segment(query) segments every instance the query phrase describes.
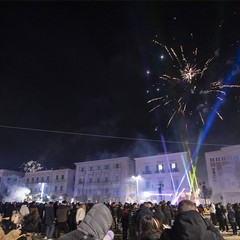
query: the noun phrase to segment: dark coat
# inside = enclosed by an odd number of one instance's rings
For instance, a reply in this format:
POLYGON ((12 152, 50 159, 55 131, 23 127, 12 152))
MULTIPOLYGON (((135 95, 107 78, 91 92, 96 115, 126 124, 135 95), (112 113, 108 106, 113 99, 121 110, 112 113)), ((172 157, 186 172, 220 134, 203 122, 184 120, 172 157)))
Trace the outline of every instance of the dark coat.
POLYGON ((147 215, 149 216, 153 216, 153 212, 147 207, 143 205, 142 205, 137 213, 136 218, 137 228, 139 231, 140 224, 140 220, 141 222, 142 217, 147 215))
POLYGON ((44 216, 45 224, 49 226, 55 223, 54 210, 53 206, 52 206, 48 204, 45 206, 45 211, 44 216))
POLYGON ((206 219, 203 218, 200 213, 194 210, 190 210, 190 211, 183 212, 177 215, 174 222, 172 229, 169 231, 170 237, 169 239, 174 240, 223 240, 223 238, 220 233, 214 226, 211 222, 206 219))

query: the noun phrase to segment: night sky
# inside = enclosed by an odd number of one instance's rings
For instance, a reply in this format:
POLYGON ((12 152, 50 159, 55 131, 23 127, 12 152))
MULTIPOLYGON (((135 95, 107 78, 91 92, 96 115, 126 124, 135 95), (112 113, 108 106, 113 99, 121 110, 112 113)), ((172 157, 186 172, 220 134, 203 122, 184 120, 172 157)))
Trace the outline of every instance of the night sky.
MULTIPOLYGON (((166 125, 168 108, 149 113, 150 107, 146 102, 152 97, 153 83, 159 79, 159 75, 169 70, 169 61, 160 57, 165 52, 151 41, 157 36, 160 41, 175 48, 182 44, 186 50, 190 45, 188 40, 191 33, 194 37, 191 43, 198 47, 201 54, 200 60, 217 55, 216 59, 209 69, 208 78, 224 78, 235 60, 238 45, 240 16, 238 2, 112 2, 20 2, 0 3, 0 161, 0 168, 19 169, 22 163, 32 160, 38 161, 46 168, 73 167, 75 162, 125 156, 142 156, 163 152, 163 146, 161 142, 161 134, 167 141, 167 150, 171 152, 184 150, 181 143, 186 140, 184 131, 176 118, 167 129, 166 125), (76 134, 72 133, 82 133, 87 135, 76 134)), ((238 144, 240 135, 239 126, 238 99, 239 93, 238 89, 230 89, 221 109, 224 120, 216 118, 211 126, 203 145, 201 151, 217 149, 223 145, 238 144)), ((189 120, 188 142, 196 143, 199 135, 204 126, 197 124, 194 117, 189 120)), ((233 84, 239 84, 239 74, 235 75, 233 84)), ((195 149, 194 143, 190 148, 195 149)))

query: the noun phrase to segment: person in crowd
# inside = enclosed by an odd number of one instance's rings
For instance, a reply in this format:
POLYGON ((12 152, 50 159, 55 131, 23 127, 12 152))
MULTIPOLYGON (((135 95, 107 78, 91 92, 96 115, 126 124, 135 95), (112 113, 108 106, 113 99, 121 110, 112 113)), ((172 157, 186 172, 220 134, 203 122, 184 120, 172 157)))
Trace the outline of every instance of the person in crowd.
POLYGON ((67 233, 69 229, 68 228, 68 224, 67 222, 69 213, 71 209, 69 205, 66 204, 68 203, 64 200, 58 207, 56 213, 57 224, 56 227, 56 238, 59 238, 62 231, 66 234, 67 233))
POLYGON ((202 215, 204 216, 204 208, 202 204, 198 204, 200 205, 197 207, 198 212, 202 215))
POLYGON ((210 216, 211 222, 214 223, 212 224, 216 226, 217 225, 216 210, 215 205, 216 204, 212 203, 211 202, 209 210, 210 214, 210 216))
POLYGON ((138 240, 156 240, 160 239, 162 232, 162 224, 159 219, 153 217, 153 216, 146 215, 141 218, 140 227, 140 233, 138 237, 138 240))
POLYGON ((160 204, 156 206, 152 209, 155 210, 153 212, 153 216, 159 219, 161 223, 165 222, 165 216, 163 212, 162 211, 161 204, 159 203, 160 204))
POLYGON ((55 218, 54 213, 53 202, 49 202, 49 203, 45 205, 45 209, 43 215, 44 222, 46 226, 46 230, 44 239, 46 239, 51 240, 53 236, 55 229, 55 218))
POLYGON ((220 233, 211 222, 201 216, 201 215, 196 209, 196 205, 192 201, 188 200, 182 200, 178 206, 178 212, 175 218, 175 220, 171 229, 165 229, 160 239, 161 240, 217 240, 224 240, 220 233))
POLYGON ((112 202, 111 206, 110 204, 110 209, 113 219, 113 228, 116 229, 117 229, 117 223, 118 225, 117 218, 117 206, 115 202, 112 202))
POLYGON ((228 212, 226 208, 226 206, 225 208, 222 204, 221 206, 221 210, 223 214, 223 224, 226 230, 227 233, 229 231, 228 222, 228 212))
POLYGON ((141 204, 138 212, 136 216, 137 232, 141 231, 140 230, 140 224, 142 217, 146 215, 153 216, 153 211, 151 211, 151 204, 147 203, 149 202, 143 202, 145 203, 141 204))
POLYGON ((233 203, 233 208, 235 212, 237 226, 240 231, 240 207, 239 203, 235 203, 234 205, 233 203))
POLYGON ((23 218, 23 222, 22 231, 24 234, 25 232, 27 236, 27 240, 32 240, 33 234, 34 233, 38 233, 38 225, 40 217, 37 207, 31 207, 30 209, 30 213, 23 218))
POLYGON ((15 211, 10 218, 8 217, 4 217, 3 219, 1 215, 0 220, 2 229, 6 235, 7 234, 9 233, 13 230, 20 229, 21 227, 21 223, 20 225, 22 218, 21 214, 15 211), (2 223, 2 219, 4 220, 2 223))
POLYGON ((123 208, 122 217, 120 220, 122 224, 122 238, 123 240, 127 240, 128 235, 129 223, 129 207, 126 203, 123 208))
POLYGON ((233 231, 233 236, 236 235, 237 235, 237 226, 235 212, 233 209, 231 204, 228 204, 227 207, 228 215, 228 219, 230 224, 233 231))
POLYGON ((161 205, 162 207, 162 212, 164 213, 165 219, 163 223, 168 226, 170 227, 172 224, 172 210, 169 205, 170 205, 171 202, 166 203, 165 201, 162 201, 161 205))
POLYGON ((110 211, 105 204, 99 203, 97 203, 89 210, 82 222, 78 225, 77 229, 66 234, 60 237, 59 240, 97 240, 95 239, 102 240, 108 240, 113 239, 114 233, 111 231, 109 231, 112 225, 113 219, 112 215, 110 211))
POLYGON ((24 203, 22 204, 19 211, 23 217, 24 217, 30 213, 30 211, 28 207, 28 202, 24 201, 26 202, 22 202, 24 203))
POLYGON ((85 217, 86 213, 86 205, 82 203, 78 204, 78 206, 76 214, 76 224, 79 225, 85 217))
POLYGON ((216 204, 216 215, 217 221, 219 224, 219 229, 220 231, 225 233, 226 232, 225 223, 224 225, 224 220, 225 216, 220 203, 216 204))
POLYGON ((139 207, 137 203, 133 203, 129 208, 129 234, 128 236, 129 240, 136 240, 137 238, 137 228, 136 217, 139 207))
POLYGON ((76 203, 75 205, 74 201, 72 204, 71 202, 71 208, 69 212, 68 221, 69 231, 72 231, 76 229, 77 227, 76 219, 76 215, 79 204, 80 203, 76 203))

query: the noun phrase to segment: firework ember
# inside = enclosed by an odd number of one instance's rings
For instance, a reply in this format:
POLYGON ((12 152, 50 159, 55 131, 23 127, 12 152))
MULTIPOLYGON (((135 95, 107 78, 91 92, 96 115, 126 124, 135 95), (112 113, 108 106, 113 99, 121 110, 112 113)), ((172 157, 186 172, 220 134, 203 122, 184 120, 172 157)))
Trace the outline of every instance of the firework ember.
POLYGON ((240 85, 231 85, 225 84, 221 81, 211 81, 206 74, 210 64, 214 60, 215 56, 204 61, 198 61, 198 56, 199 52, 198 47, 192 50, 190 56, 186 56, 183 46, 180 46, 179 49, 174 50, 159 42, 154 40, 153 42, 165 50, 171 61, 171 74, 164 74, 159 77, 160 81, 154 86, 158 89, 156 95, 147 102, 150 104, 154 104, 150 111, 151 112, 158 108, 166 108, 169 114, 169 119, 167 124, 167 128, 174 118, 178 115, 185 118, 190 116, 194 116, 196 112, 201 124, 205 124, 205 120, 207 113, 213 110, 219 118, 219 119, 224 120, 220 112, 214 110, 213 109, 213 105, 216 99, 223 101, 223 98, 226 94, 226 89, 231 88, 240 88, 240 85))

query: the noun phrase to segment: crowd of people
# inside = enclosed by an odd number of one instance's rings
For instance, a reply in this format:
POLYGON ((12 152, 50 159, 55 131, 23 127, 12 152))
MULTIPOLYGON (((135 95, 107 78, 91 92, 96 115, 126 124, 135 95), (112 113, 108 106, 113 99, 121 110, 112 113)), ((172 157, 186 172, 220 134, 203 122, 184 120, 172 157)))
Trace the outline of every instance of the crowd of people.
POLYGON ((158 205, 151 202, 145 202, 141 204, 117 203, 90 204, 80 203, 69 203, 65 201, 59 202, 38 203, 34 202, 12 203, 0 203, 0 220, 1 224, 0 233, 0 239, 9 240, 23 239, 30 240, 38 235, 45 239, 75 240, 79 239, 96 240, 110 240, 114 238, 114 234, 118 233, 122 240, 206 240, 223 240, 221 233, 231 230, 233 235, 237 235, 237 229, 240 229, 240 208, 239 204, 227 204, 226 208, 220 203, 214 204, 212 203, 208 208, 210 215, 209 219, 204 216, 206 209, 201 205, 197 206, 189 200, 183 200, 176 206, 171 205, 170 201, 166 202, 162 200, 158 205), (219 225, 219 230, 214 226, 219 225))

